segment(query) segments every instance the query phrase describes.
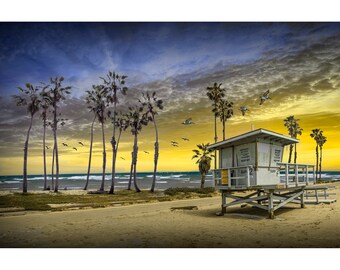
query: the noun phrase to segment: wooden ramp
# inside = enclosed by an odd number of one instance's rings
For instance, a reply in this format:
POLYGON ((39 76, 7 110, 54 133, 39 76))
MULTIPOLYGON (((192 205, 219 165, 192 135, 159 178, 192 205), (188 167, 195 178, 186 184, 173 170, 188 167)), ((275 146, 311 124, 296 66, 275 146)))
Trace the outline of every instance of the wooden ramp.
POLYGON ((307 204, 313 204, 326 203, 328 204, 336 202, 335 195, 337 194, 334 192, 329 192, 329 190, 335 189, 335 186, 309 186, 305 188, 304 194, 305 200, 303 201, 307 204))

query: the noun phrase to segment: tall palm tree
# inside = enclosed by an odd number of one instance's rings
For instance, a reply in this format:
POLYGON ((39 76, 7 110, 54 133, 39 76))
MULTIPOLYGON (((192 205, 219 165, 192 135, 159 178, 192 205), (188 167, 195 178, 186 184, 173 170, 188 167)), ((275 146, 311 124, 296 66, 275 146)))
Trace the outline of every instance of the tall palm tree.
POLYGON ((53 132, 54 142, 53 153, 54 151, 55 159, 56 177, 55 181, 54 192, 58 192, 59 184, 59 160, 58 151, 57 134, 57 130, 58 124, 60 121, 63 126, 64 122, 64 119, 61 119, 57 117, 60 116, 59 110, 58 112, 60 102, 66 99, 66 95, 71 93, 70 92, 71 88, 70 86, 62 87, 62 82, 64 81, 64 77, 60 76, 62 77, 59 77, 51 78, 50 81, 52 87, 49 92, 49 95, 51 99, 51 104, 53 109, 52 114, 53 112, 53 121, 51 124, 53 132))
POLYGON ((41 101, 38 94, 39 88, 40 87, 35 87, 32 85, 28 83, 26 83, 25 88, 18 87, 21 93, 21 94, 12 96, 14 97, 17 106, 26 106, 27 108, 27 112, 29 113, 30 117, 29 127, 27 132, 26 139, 24 146, 24 153, 23 176, 23 193, 27 193, 28 184, 27 179, 27 163, 28 151, 28 147, 30 132, 32 127, 33 121, 34 116, 39 110, 40 103, 41 101))
MULTIPOLYGON (((115 155, 117 156, 119 145, 120 140, 122 132, 126 130, 129 126, 129 119, 127 115, 121 112, 116 114, 118 115, 115 117, 115 121, 117 121, 113 124, 118 128, 118 136, 115 147, 115 155)), ((116 174, 115 169, 112 173, 112 177, 113 181, 111 183, 109 194, 113 194, 114 192, 114 188, 115 172, 116 174)))
POLYGON ((146 113, 149 121, 153 122, 155 130, 155 139, 154 150, 155 148, 154 157, 154 168, 152 185, 150 191, 154 192, 156 181, 156 177, 157 167, 159 155, 158 131, 158 130, 155 117, 158 113, 157 112, 157 108, 161 110, 163 109, 163 102, 162 100, 157 98, 155 92, 152 93, 152 97, 148 92, 142 94, 142 101, 139 101, 143 104, 142 105, 146 107, 146 113))
POLYGON ((133 163, 133 178, 134 186, 137 192, 141 191, 138 186, 136 180, 136 168, 137 164, 138 148, 138 135, 141 131, 143 126, 147 125, 148 123, 148 118, 145 112, 143 107, 134 106, 136 107, 129 107, 129 111, 128 116, 130 120, 130 122, 131 132, 134 137, 133 154, 132 165, 133 163))
POLYGON ((90 134, 90 145, 89 158, 87 175, 86 182, 84 188, 84 190, 87 190, 89 182, 90 173, 91 169, 92 156, 93 142, 93 136, 94 124, 97 118, 98 106, 96 96, 96 89, 94 85, 93 87, 95 90, 90 91, 86 91, 87 95, 85 98, 87 105, 88 103, 88 108, 94 115, 91 125, 90 134))
MULTIPOLYGON (((301 137, 303 129, 300 127, 299 122, 298 124, 299 119, 296 119, 294 126, 294 137, 292 137, 296 139, 299 134, 301 137)), ((295 143, 294 146, 294 162, 296 165, 297 159, 297 143, 295 143)))
POLYGON ((206 148, 209 146, 209 143, 205 144, 203 143, 197 145, 198 149, 191 150, 196 154, 191 158, 193 159, 197 158, 196 164, 199 164, 199 170, 201 174, 201 188, 204 188, 205 183, 205 179, 206 175, 209 171, 211 166, 211 160, 214 156, 210 153, 212 153, 212 150, 206 148))
POLYGON ((318 177, 318 172, 319 156, 319 144, 320 136, 322 135, 322 131, 319 129, 313 129, 311 134, 309 135, 315 140, 316 144, 316 181, 318 177))
MULTIPOLYGON (((217 109, 217 105, 220 99, 222 99, 225 95, 225 89, 221 87, 222 83, 218 84, 216 82, 212 85, 214 86, 209 86, 206 88, 208 97, 213 103, 213 107, 212 112, 213 110, 214 116, 214 131, 215 133, 214 138, 214 142, 216 143, 218 139, 217 134, 217 116, 215 112, 217 109)), ((216 157, 214 160, 214 168, 216 168, 217 164, 216 157)), ((215 157, 216 155, 216 149, 215 151, 215 157)))
POLYGON ((113 192, 112 188, 114 185, 114 180, 116 160, 116 143, 117 145, 116 136, 116 125, 115 127, 116 119, 116 109, 118 101, 118 97, 117 95, 119 91, 124 95, 126 95, 128 88, 124 86, 125 84, 125 79, 128 77, 124 75, 121 76, 114 72, 109 71, 105 78, 100 77, 103 81, 102 87, 104 88, 107 94, 106 95, 107 101, 109 104, 113 104, 113 113, 109 112, 113 117, 112 121, 113 125, 113 129, 111 141, 112 153, 112 168, 111 185, 110 194, 114 193, 113 192))
POLYGON ((320 135, 318 142, 320 150, 320 154, 319 169, 319 180, 321 180, 322 164, 322 155, 323 145, 327 142, 327 138, 321 134, 324 132, 322 131, 321 130, 320 135))
POLYGON ((217 104, 216 108, 213 109, 213 111, 217 117, 219 117, 223 127, 223 140, 225 140, 225 127, 226 121, 232 117, 233 115, 233 102, 229 102, 229 101, 224 99, 220 99, 217 104))
POLYGON ((47 121, 47 114, 48 110, 51 105, 51 98, 46 90, 49 86, 50 85, 44 85, 40 94, 41 101, 40 106, 42 110, 41 119, 42 117, 43 123, 43 157, 44 177, 44 185, 43 190, 47 190, 47 180, 46 161, 46 128, 48 124, 47 121))

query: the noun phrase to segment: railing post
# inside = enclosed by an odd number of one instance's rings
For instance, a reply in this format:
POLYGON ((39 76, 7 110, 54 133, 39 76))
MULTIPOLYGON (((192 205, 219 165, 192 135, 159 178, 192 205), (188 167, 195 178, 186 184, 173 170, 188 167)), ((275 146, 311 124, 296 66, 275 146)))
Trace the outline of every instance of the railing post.
POLYGON ((289 167, 287 163, 285 165, 285 171, 286 183, 287 187, 289 183, 289 167))
POLYGON ((231 169, 228 169, 228 186, 231 187, 231 169))
POLYGON ((308 165, 306 165, 306 183, 308 186, 309 183, 309 179, 308 181, 309 177, 309 174, 308 169, 309 171, 308 165))
POLYGON ((213 182, 214 187, 216 187, 215 176, 215 170, 212 170, 212 174, 213 182))
POLYGON ((298 165, 296 165, 294 166, 295 170, 295 181, 297 187, 298 185, 298 165))
POLYGON ((313 184, 317 183, 316 182, 315 177, 315 167, 313 164, 313 184))
POLYGON ((251 186, 250 185, 250 175, 249 166, 247 166, 247 187, 251 186))

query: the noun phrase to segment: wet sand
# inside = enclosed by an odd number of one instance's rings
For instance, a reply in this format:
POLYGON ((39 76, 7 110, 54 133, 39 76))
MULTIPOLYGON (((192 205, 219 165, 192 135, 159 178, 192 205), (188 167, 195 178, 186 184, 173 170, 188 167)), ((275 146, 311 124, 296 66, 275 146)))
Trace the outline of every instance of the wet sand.
POLYGON ((214 214, 220 210, 221 197, 122 206, 98 209, 72 210, 60 212, 16 213, 0 217, 0 247, 7 247, 150 247, 188 248, 201 247, 249 247, 253 248, 268 247, 340 247, 340 208, 339 204, 340 190, 340 183, 330 183, 337 188, 329 192, 336 193, 337 203, 316 205, 308 204, 303 210, 298 204, 289 204, 286 208, 277 210, 275 220, 268 219, 265 211, 247 206, 242 208, 238 206, 227 208, 227 215, 219 217, 214 214), (174 207, 188 207, 184 210, 173 210, 174 207))

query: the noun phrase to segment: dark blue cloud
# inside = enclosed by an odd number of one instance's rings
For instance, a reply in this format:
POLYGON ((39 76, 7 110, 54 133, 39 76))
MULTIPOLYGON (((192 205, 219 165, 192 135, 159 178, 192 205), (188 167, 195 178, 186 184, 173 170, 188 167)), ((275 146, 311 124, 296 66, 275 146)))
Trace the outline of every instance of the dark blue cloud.
POLYGON ((310 24, 266 23, 0 23, 0 90, 2 95, 6 93, 15 93, 16 87, 28 82, 35 83, 48 80, 50 76, 62 75, 67 78, 69 83, 75 86, 76 91, 95 83, 98 76, 105 74, 110 68, 127 74, 136 82, 145 82, 211 68, 216 65, 242 64, 256 60, 267 55, 288 54, 292 51, 301 50, 316 40, 330 36, 340 32, 339 24, 335 23, 310 24))

